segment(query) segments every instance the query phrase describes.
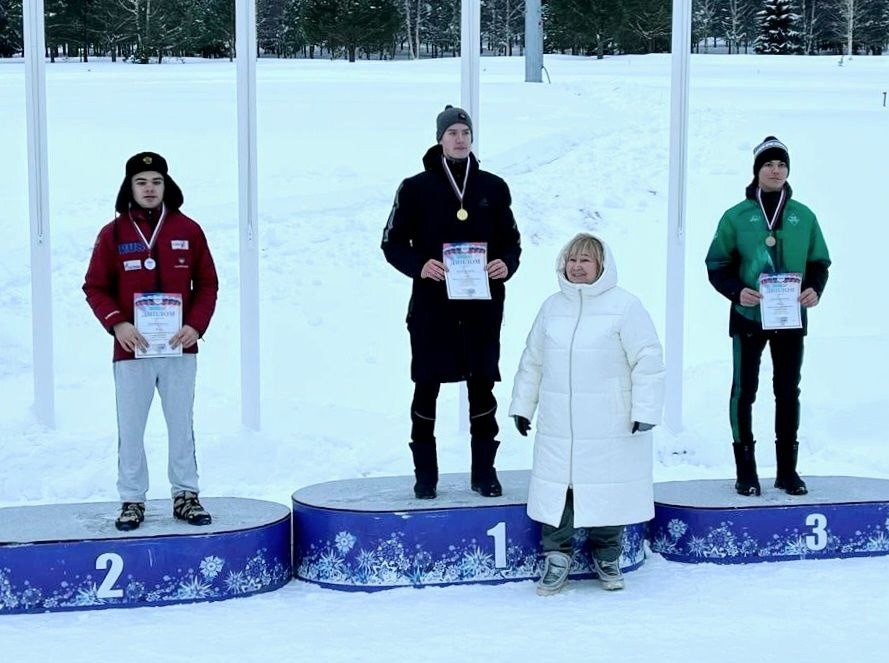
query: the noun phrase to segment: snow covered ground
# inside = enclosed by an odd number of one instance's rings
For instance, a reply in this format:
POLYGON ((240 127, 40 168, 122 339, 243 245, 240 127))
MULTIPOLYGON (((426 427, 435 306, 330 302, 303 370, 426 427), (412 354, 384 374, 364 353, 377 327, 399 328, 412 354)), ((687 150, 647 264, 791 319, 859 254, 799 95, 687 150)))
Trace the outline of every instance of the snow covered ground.
MULTIPOLYGON (((114 500, 116 450, 109 340, 86 307, 80 288, 96 232, 111 217, 126 158, 144 148, 162 153, 186 195, 185 212, 202 222, 222 277, 218 311, 199 355, 196 427, 203 494, 254 497, 286 503, 300 486, 341 478, 409 474, 409 351, 403 322, 410 283, 385 262, 377 246, 399 180, 419 170, 422 153, 434 140, 434 119, 445 103, 459 103, 459 60, 394 62, 260 61, 258 73, 263 427, 257 434, 240 428, 236 121, 234 64, 192 61, 147 67, 116 63, 61 63, 47 67, 57 427, 47 431, 33 418, 24 87, 22 62, 0 60, 0 198, 4 204, 0 250, 0 506, 114 500)), ((0 660, 224 661, 307 657, 322 660, 527 660, 564 655, 619 660, 882 660, 889 642, 889 558, 726 566, 672 564, 655 555, 628 577, 627 591, 607 595, 587 581, 550 600, 535 596, 532 583, 350 594, 294 583, 275 593, 215 604, 0 618, 0 660)), ((889 110, 881 104, 889 83, 889 58, 856 58, 838 68, 836 58, 692 56, 686 290, 685 431, 678 436, 656 429, 656 480, 724 478, 733 474, 726 409, 730 375, 727 303, 708 285, 702 260, 721 211, 740 199, 751 176, 752 146, 771 133, 789 144, 794 194, 818 213, 834 262, 825 298, 811 314, 804 369, 800 465, 804 474, 889 477, 884 416, 889 409, 889 327, 880 272, 889 242, 887 169, 889 110)), ((521 58, 483 59, 478 139, 483 165, 509 181, 524 245, 521 269, 509 284, 498 397, 505 412, 516 364, 538 304, 556 287, 552 266, 558 248, 579 229, 597 230, 612 244, 623 285, 640 296, 663 331, 669 112, 669 55, 593 59, 547 56, 551 84, 524 84, 521 58)), ((468 442, 457 428, 457 387, 447 387, 440 402, 439 449, 442 472, 468 470, 468 442)), ((146 437, 153 483, 149 498, 165 497, 165 430, 157 407, 146 437)), ((498 468, 528 468, 531 446, 503 418, 498 468)), ((758 438, 769 442, 772 411, 766 374, 755 413, 758 438)), ((768 443, 759 458, 763 476, 775 471, 768 443)))

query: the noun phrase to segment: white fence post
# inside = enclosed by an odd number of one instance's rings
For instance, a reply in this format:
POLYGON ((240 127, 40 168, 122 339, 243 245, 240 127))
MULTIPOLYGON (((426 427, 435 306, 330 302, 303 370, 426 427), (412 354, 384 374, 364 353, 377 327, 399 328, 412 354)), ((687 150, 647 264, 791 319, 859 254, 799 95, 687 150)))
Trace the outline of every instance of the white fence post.
POLYGON ((686 193, 687 171, 689 75, 691 39, 691 0, 673 0, 670 150, 667 250, 665 345, 666 379, 665 426, 676 434, 682 430, 684 318, 686 193))
POLYGON ((52 428, 55 424, 54 389, 54 363, 52 297, 52 274, 48 186, 45 67, 44 0, 27 0, 23 6, 24 38, 26 70, 27 153, 28 157, 32 317, 34 404, 35 414, 41 423, 52 428))
POLYGON ((259 281, 257 166, 256 127, 256 8, 254 0, 236 0, 237 101, 238 127, 239 219, 240 235, 239 270, 240 295, 241 404, 243 426, 259 431, 261 421, 260 400, 259 281))

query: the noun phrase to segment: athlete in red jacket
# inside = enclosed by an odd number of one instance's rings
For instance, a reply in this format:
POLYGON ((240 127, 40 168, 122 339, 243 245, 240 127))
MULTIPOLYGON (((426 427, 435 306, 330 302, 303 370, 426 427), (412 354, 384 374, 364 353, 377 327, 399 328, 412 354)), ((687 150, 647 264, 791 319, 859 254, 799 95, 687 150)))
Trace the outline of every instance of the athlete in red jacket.
POLYGON ((198 501, 198 483, 193 431, 193 405, 196 369, 197 340, 206 332, 215 308, 219 280, 204 233, 197 223, 179 211, 184 199, 180 188, 169 175, 166 160, 156 153, 142 152, 129 159, 116 203, 117 217, 100 230, 83 285, 88 302, 101 324, 114 336, 114 369, 119 439, 118 488, 123 506, 115 527, 125 531, 137 528, 143 522, 148 481, 143 435, 155 387, 160 395, 169 435, 168 473, 171 483, 175 517, 195 525, 210 524, 211 517, 198 501), (139 299, 140 309, 159 316, 170 316, 177 321, 169 339, 156 331, 165 327, 135 325, 136 297, 148 293, 155 293, 139 299))

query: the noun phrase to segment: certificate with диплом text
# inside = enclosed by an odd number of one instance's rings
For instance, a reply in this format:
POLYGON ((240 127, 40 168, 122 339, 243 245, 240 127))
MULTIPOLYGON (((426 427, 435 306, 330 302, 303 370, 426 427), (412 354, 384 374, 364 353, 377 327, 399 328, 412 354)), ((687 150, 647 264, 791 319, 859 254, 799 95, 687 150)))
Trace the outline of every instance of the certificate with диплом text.
POLYGON ((763 330, 797 329, 802 328, 801 307, 799 300, 801 292, 802 275, 798 273, 781 273, 777 274, 761 274, 759 278, 759 291, 762 297, 760 301, 760 310, 763 330))
POLYGON ((443 245, 443 262, 445 266, 445 280, 449 299, 476 300, 491 300, 489 277, 486 269, 487 265, 487 242, 461 242, 459 243, 447 243, 443 245))
POLYGON ((170 347, 169 340, 182 328, 182 295, 177 293, 134 293, 134 323, 136 328, 149 344, 147 349, 136 348, 135 358, 182 356, 182 350, 181 344, 175 348, 170 347))

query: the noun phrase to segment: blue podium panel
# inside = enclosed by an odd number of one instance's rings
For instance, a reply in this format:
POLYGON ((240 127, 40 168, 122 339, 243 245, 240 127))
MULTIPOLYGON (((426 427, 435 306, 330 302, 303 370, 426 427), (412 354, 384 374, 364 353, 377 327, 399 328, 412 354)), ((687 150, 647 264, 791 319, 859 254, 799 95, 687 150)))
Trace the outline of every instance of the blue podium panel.
MULTIPOLYGON (((486 499, 470 491, 468 474, 441 475, 436 500, 418 500, 413 497, 413 477, 388 477, 338 481, 310 486, 293 493, 295 577, 334 589, 367 591, 406 586, 446 585, 466 583, 490 583, 534 579, 540 576, 540 525, 529 519, 525 513, 529 471, 499 471, 504 497, 486 499)), ((644 559, 645 523, 627 526, 620 566, 625 570, 637 569, 644 559)), ((584 548, 585 534, 579 531, 575 544, 577 552, 571 574, 573 578, 594 577, 589 552, 584 548)))
POLYGON ((761 497, 744 497, 734 493, 734 480, 706 480, 659 483, 655 485, 655 517, 651 524, 652 550, 670 560, 683 562, 742 563, 802 559, 889 555, 889 480, 853 477, 806 477, 808 496, 792 496, 772 487, 770 480, 761 480, 765 491, 761 497))
POLYGON ((170 500, 147 501, 145 522, 133 532, 118 532, 113 525, 120 506, 116 503, 96 503, 0 508, 0 614, 158 605, 224 599, 277 589, 292 578, 290 510, 285 506, 269 502, 232 498, 202 498, 202 503, 214 517, 211 526, 196 527, 173 519, 170 500))

